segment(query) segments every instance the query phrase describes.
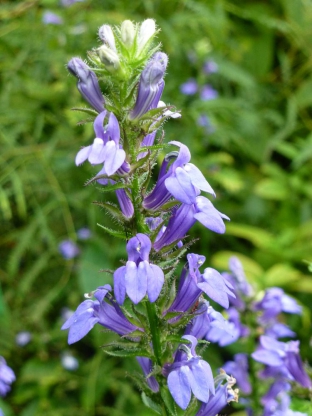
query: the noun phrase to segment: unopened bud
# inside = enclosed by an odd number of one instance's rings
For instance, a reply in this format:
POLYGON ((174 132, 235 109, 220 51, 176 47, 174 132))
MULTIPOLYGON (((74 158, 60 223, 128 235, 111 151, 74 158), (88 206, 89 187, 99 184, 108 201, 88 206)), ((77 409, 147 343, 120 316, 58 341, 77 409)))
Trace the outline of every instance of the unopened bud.
POLYGON ((141 25, 139 30, 138 41, 138 48, 140 52, 143 49, 146 44, 156 32, 156 28, 155 21, 152 19, 146 19, 141 25))
POLYGON ((121 27, 121 38, 123 42, 126 46, 131 47, 133 44, 135 36, 135 28, 133 24, 130 20, 126 20, 122 22, 121 27))
POLYGON ((98 33, 100 38, 105 44, 109 46, 109 48, 116 52, 115 40, 113 32, 110 25, 102 25, 100 28, 98 33))
POLYGON ((79 91, 83 97, 94 109, 100 113, 104 110, 104 99, 101 92, 97 78, 94 72, 79 58, 75 57, 70 60, 67 66, 68 70, 78 79, 77 86, 79 91))
POLYGON ((114 68, 115 70, 119 68, 120 66, 120 62, 117 53, 105 45, 102 45, 101 47, 97 49, 98 55, 102 63, 108 67, 109 68, 114 68))

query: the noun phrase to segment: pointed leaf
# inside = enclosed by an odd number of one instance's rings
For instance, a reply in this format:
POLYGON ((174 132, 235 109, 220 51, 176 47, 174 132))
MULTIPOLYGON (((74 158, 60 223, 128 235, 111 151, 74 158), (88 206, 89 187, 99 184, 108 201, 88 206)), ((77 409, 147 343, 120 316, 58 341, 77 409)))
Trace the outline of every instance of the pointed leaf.
POLYGON ((143 392, 141 396, 144 404, 146 406, 152 410, 157 414, 162 415, 162 410, 159 404, 156 403, 149 397, 143 392))
POLYGON ((127 236, 126 235, 123 231, 119 231, 113 230, 98 223, 96 224, 103 229, 109 234, 117 238, 118 238, 122 239, 127 240, 127 236))

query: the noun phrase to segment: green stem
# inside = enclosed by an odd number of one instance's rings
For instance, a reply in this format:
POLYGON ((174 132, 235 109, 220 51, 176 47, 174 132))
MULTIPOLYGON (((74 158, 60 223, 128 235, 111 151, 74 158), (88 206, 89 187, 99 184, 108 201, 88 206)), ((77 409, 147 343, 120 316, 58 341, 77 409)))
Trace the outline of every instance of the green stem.
POLYGON ((161 346, 160 337, 159 324, 157 315, 156 311, 156 307, 154 303, 146 302, 146 306, 149 323, 152 339, 153 348, 157 364, 162 367, 161 352, 161 346))

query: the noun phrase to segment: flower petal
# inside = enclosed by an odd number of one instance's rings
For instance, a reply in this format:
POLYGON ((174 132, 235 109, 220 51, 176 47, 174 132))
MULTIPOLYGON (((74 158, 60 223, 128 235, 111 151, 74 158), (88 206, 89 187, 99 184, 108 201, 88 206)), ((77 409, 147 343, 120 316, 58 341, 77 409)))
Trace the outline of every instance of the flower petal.
POLYGON ((145 260, 145 265, 147 277, 147 289, 148 297, 150 302, 155 302, 159 296, 160 293, 164 283, 164 274, 162 270, 159 266, 151 264, 150 264, 146 261, 145 260))
POLYGON ((178 370, 170 372, 167 381, 169 390, 173 397, 176 403, 184 410, 186 409, 190 401, 191 397, 191 389, 188 377, 190 373, 190 369, 186 366, 181 366, 178 370))
POLYGON ((187 163, 184 168, 191 180, 193 185, 200 189, 213 195, 214 196, 216 196, 214 191, 210 185, 207 181, 202 173, 195 165, 191 163, 187 163))
POLYGON ((122 149, 117 148, 116 143, 113 141, 109 141, 106 145, 107 152, 106 154, 105 169, 108 176, 110 176, 116 172, 121 166, 125 160, 126 156, 125 151, 122 149))
POLYGON ((91 147, 93 146, 86 146, 88 147, 83 147, 77 154, 75 160, 75 164, 78 166, 82 164, 85 160, 87 160, 91 151, 91 147))
POLYGON ((68 339, 68 344, 71 344, 76 342, 83 338, 93 327, 99 320, 99 318, 94 316, 94 312, 93 309, 90 309, 76 317, 75 321, 74 322, 71 326, 69 330, 68 339))
POLYGON ((123 266, 119 268, 114 272, 114 294, 117 301, 121 306, 124 303, 126 291, 126 285, 125 280, 126 268, 127 267, 123 266))
POLYGON ((140 263, 138 269, 134 262, 128 261, 126 265, 126 273, 125 277, 126 287, 126 291, 130 299, 136 304, 140 302, 146 294, 147 288, 147 278, 144 266, 144 262, 140 263))
POLYGON ((185 171, 179 166, 175 171, 175 177, 170 177, 165 180, 165 185, 168 191, 178 200, 182 202, 187 204, 191 204, 196 202, 196 196, 198 196, 199 191, 197 192, 191 181, 191 179, 185 171))

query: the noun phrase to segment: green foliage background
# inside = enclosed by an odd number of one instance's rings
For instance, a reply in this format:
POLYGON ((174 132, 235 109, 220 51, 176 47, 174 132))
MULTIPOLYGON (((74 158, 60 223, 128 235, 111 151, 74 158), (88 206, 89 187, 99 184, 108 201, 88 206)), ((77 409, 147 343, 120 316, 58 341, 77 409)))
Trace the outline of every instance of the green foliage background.
MULTIPOLYGON (((312 261, 312 132, 311 110, 312 100, 312 4, 309 0, 131 0, 87 0, 63 9, 56 0, 5 2, 0 4, 0 73, 1 77, 0 118, 0 220, 0 278, 2 290, 0 297, 0 352, 18 375, 12 391, 0 405, 8 415, 93 416, 149 415, 128 373, 140 370, 131 359, 122 360, 104 356, 99 346, 115 337, 95 329, 82 341, 68 348, 66 332, 60 332, 62 307, 76 308, 84 293, 112 280, 109 275, 98 270, 117 267, 125 256, 125 248, 95 226, 97 222, 110 226, 111 219, 91 202, 102 197, 94 186, 84 187, 84 182, 97 171, 86 164, 79 168, 74 166, 74 157, 80 147, 89 143, 93 133, 91 124, 76 125, 82 118, 70 108, 84 104, 75 86, 75 79, 67 74, 65 65, 72 56, 86 57, 86 51, 98 45, 97 30, 103 23, 118 24, 126 18, 137 22, 152 16, 162 30, 159 37, 170 60, 163 99, 182 110, 182 118, 165 124, 167 140, 181 140, 191 148, 194 163, 199 166, 217 193, 216 207, 231 217, 225 236, 215 235, 197 225, 191 235, 200 238, 195 249, 207 257, 207 263, 221 270, 226 269, 229 256, 234 253, 242 260, 249 278, 259 290, 276 285, 295 295, 304 306, 303 317, 292 321, 292 326, 301 338, 303 358, 312 359, 309 347, 311 320, 310 313, 312 282, 306 262, 312 261), (58 243, 67 238, 77 239, 75 231, 84 226, 90 227, 93 235, 90 241, 80 242, 81 254, 77 260, 66 261, 58 254, 58 243), (198 94, 189 98, 181 94, 180 85, 192 76, 201 85, 209 82, 220 93, 216 100, 202 101, 198 94), (61 366, 60 356, 66 349, 79 359, 80 368, 70 373, 61 366), (63 25, 43 25, 42 15, 48 9, 63 17, 63 25), (15 345, 15 335, 22 330, 31 331, 33 339, 25 348, 15 345), (219 72, 208 76, 203 73, 202 65, 208 58, 218 63, 219 72), (196 122, 201 114, 209 116, 215 132, 208 132, 196 122)), ((207 357, 216 369, 230 354, 234 347, 222 352, 216 349, 207 357)), ((312 413, 306 403, 294 401, 295 409, 312 413)))

